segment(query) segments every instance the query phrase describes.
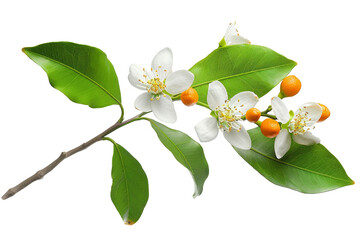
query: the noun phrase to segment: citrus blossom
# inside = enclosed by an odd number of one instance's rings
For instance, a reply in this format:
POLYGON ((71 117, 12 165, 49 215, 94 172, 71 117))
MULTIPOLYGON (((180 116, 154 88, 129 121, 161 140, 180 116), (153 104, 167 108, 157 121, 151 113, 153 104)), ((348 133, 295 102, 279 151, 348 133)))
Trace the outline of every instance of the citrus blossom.
POLYGON ((278 97, 273 97, 271 101, 272 108, 275 114, 278 119, 278 121, 282 123, 282 129, 278 135, 275 140, 275 153, 278 159, 284 156, 290 148, 291 142, 291 136, 294 141, 299 144, 304 145, 311 145, 319 143, 320 139, 315 136, 309 131, 313 128, 315 123, 319 120, 322 114, 322 109, 320 105, 316 103, 312 102, 306 103, 300 106, 295 113, 289 112, 286 106, 282 100, 278 97))
POLYGON ((209 107, 212 110, 211 117, 206 118, 199 122, 195 127, 196 132, 201 142, 207 142, 216 138, 220 129, 222 131, 225 138, 229 143, 235 147, 242 149, 251 149, 251 140, 248 133, 241 123, 241 117, 244 116, 247 110, 255 106, 258 101, 258 97, 252 92, 242 92, 237 94, 228 100, 227 92, 223 84, 218 81, 215 81, 209 84, 207 99, 209 107))
POLYGON ((151 67, 151 71, 147 71, 146 69, 135 64, 131 64, 128 77, 130 83, 135 87, 141 90, 147 91, 136 98, 135 103, 135 108, 141 111, 146 112, 152 111, 157 118, 164 122, 172 123, 176 121, 177 117, 172 100, 169 94, 178 94, 189 88, 192 84, 195 76, 190 72, 186 70, 180 70, 172 72, 173 57, 172 52, 169 48, 165 48, 156 54, 152 61, 151 67))
POLYGON ((232 45, 241 44, 250 44, 250 41, 247 39, 241 36, 240 35, 236 27, 236 22, 232 23, 230 23, 227 29, 223 38, 220 43, 220 46, 232 45))

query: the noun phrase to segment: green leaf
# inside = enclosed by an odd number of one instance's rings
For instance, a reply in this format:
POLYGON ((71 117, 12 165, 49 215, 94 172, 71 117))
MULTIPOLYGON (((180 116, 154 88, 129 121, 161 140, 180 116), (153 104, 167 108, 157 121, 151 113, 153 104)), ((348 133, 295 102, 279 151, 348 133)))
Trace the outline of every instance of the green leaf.
POLYGON ((308 146, 299 145, 293 141, 289 151, 282 159, 276 159, 274 151, 274 139, 267 138, 263 136, 259 127, 248 131, 252 140, 252 146, 251 150, 245 150, 235 149, 242 158, 246 161, 256 170, 268 180, 277 185, 289 188, 304 193, 316 193, 325 192, 345 186, 354 184, 354 182, 349 178, 344 169, 336 157, 329 152, 323 145, 319 144, 308 146))
POLYGON ((78 103, 87 105, 93 108, 98 108, 121 103, 121 95, 117 76, 113 66, 104 52, 96 48, 84 45, 81 45, 69 42, 51 42, 32 47, 23 48, 23 52, 36 63, 42 67, 47 74, 51 85, 66 95, 72 101, 78 103))
POLYGON ((179 162, 190 171, 195 183, 195 191, 193 197, 201 195, 203 188, 204 183, 207 178, 209 174, 209 168, 202 148, 200 144, 184 133, 180 131, 172 129, 151 119, 147 119, 151 124, 152 128, 154 129, 163 145, 172 153, 178 162, 179 162))
POLYGON ((229 99, 236 94, 243 91, 252 91, 260 97, 264 95, 272 89, 296 66, 296 62, 292 61, 268 48, 260 46, 247 44, 233 45, 219 48, 214 51, 205 58, 194 65, 190 70, 194 74, 195 78, 192 87, 196 89, 199 95, 199 104, 207 104, 207 98, 208 84, 217 80, 221 82, 226 88, 228 93, 229 99))
POLYGON ((111 199, 122 218, 125 223, 131 225, 137 222, 141 215, 149 198, 148 180, 146 174, 138 161, 125 149, 111 139, 107 138, 103 138, 112 142, 114 146, 114 149, 112 163, 112 177, 113 181, 111 189, 111 199))

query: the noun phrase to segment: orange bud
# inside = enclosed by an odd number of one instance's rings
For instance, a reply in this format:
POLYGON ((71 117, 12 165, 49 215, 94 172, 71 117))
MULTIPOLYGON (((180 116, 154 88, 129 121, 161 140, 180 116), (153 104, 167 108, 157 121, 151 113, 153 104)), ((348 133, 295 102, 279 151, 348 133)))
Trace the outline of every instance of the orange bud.
POLYGON ((184 105, 189 106, 191 106, 197 103, 199 97, 197 91, 193 88, 190 87, 190 88, 183 92, 181 94, 180 98, 184 105))

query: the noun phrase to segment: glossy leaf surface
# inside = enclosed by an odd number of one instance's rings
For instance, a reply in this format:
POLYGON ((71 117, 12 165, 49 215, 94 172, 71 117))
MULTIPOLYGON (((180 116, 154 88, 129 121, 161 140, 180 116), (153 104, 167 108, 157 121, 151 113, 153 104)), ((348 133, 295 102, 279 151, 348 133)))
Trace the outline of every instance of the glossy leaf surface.
POLYGON ((178 162, 179 162, 190 171, 195 183, 195 187, 194 198, 202 194, 203 188, 204 183, 207 178, 209 174, 209 168, 202 148, 200 144, 184 133, 180 131, 169 128, 162 124, 151 119, 148 119, 163 145, 172 153, 178 162))
POLYGON ((328 191, 345 186, 354 184, 354 182, 349 178, 344 169, 336 157, 329 152, 323 145, 319 144, 309 146, 299 145, 293 141, 290 149, 283 158, 279 159, 275 158, 274 145, 274 139, 267 138, 263 136, 259 127, 248 131, 252 140, 252 150, 245 150, 235 149, 242 158, 250 164, 253 168, 270 181, 275 184, 305 193, 318 193, 328 191))
POLYGON ((199 104, 207 104, 207 99, 208 84, 216 80, 220 81, 226 88, 228 92, 229 99, 236 94, 243 91, 252 91, 260 97, 264 95, 272 89, 296 66, 295 62, 283 56, 268 48, 261 46, 246 44, 228 46, 216 49, 204 59, 194 65, 190 70, 194 74, 195 78, 192 87, 196 89, 199 95, 199 104))
POLYGON ((72 101, 78 103, 87 105, 93 108, 99 108, 115 104, 120 104, 121 100, 120 90, 117 76, 113 66, 104 52, 96 48, 84 45, 81 45, 69 42, 51 42, 32 47, 23 48, 23 52, 36 63, 42 67, 47 74, 51 85, 63 93, 72 101))
POLYGON ((146 174, 138 161, 125 149, 117 143, 113 142, 114 148, 112 163, 112 177, 113 181, 111 189, 111 198, 115 206, 125 223, 131 225, 137 222, 141 215, 149 198, 148 180, 146 174))

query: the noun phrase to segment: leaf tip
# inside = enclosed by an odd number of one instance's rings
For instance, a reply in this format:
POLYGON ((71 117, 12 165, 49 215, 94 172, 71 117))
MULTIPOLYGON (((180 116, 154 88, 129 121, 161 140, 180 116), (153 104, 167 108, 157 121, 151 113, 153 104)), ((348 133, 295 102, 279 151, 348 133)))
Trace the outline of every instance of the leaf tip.
POLYGON ((195 190, 193 195, 193 199, 195 199, 201 195, 202 193, 202 188, 200 189, 197 188, 197 186, 195 186, 195 190))
POLYGON ((124 223, 126 225, 133 225, 136 223, 134 221, 130 220, 125 220, 124 223))

